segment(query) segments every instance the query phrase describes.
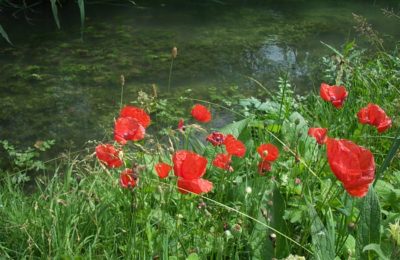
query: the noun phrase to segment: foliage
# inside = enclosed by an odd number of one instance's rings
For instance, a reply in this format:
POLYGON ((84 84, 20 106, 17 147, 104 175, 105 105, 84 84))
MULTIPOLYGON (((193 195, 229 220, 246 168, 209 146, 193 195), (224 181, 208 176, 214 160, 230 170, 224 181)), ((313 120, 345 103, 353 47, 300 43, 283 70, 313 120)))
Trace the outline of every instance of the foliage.
MULTIPOLYGON (((189 117, 188 109, 175 110, 174 102, 189 107, 198 100, 189 98, 159 99, 155 90, 152 94, 140 91, 138 100, 133 102, 151 114, 153 122, 144 141, 124 145, 124 166, 137 172, 138 184, 134 189, 122 189, 118 183, 118 169, 109 169, 89 155, 65 158, 50 176, 45 174, 36 177, 37 191, 27 197, 20 182, 12 179, 16 172, 27 173, 31 170, 42 170, 46 166, 38 159, 39 153, 32 148, 19 152, 5 140, 1 142, 8 156, 11 170, 4 175, 0 184, 0 236, 8 239, 0 241, 0 254, 10 258, 37 258, 44 255, 56 258, 102 258, 225 259, 286 259, 300 259, 304 256, 313 259, 392 258, 399 258, 400 216, 399 200, 400 168, 398 157, 399 127, 398 114, 400 102, 398 94, 400 61, 396 53, 379 53, 373 57, 368 57, 351 42, 345 45, 342 51, 329 46, 334 54, 334 59, 324 58, 326 78, 330 84, 344 84, 348 89, 350 94, 342 109, 338 110, 314 93, 304 97, 296 96, 289 73, 278 79, 278 92, 263 100, 254 97, 240 100, 238 105, 227 109, 237 120, 219 129, 210 129, 207 125, 200 125, 189 117), (307 134, 308 128, 317 126, 329 128, 329 137, 348 138, 373 151, 376 164, 380 166, 376 180, 364 198, 351 197, 333 175, 326 159, 326 149, 307 134), (180 194, 177 190, 174 177, 160 180, 154 170, 154 165, 162 161, 170 164, 172 153, 182 149, 194 151, 208 159, 206 178, 214 183, 214 190, 206 195, 180 194), (233 172, 213 167, 211 162, 217 153, 225 152, 223 148, 210 145, 204 141, 205 134, 213 130, 234 136, 245 144, 247 152, 245 157, 232 159, 233 172), (383 135, 378 135, 374 128, 358 124, 355 113, 368 102, 379 103, 393 119, 393 127, 383 135), (280 157, 265 176, 260 175, 257 169, 260 158, 255 149, 262 143, 271 143, 279 147, 280 157), (184 116, 186 130, 178 129, 177 122, 184 116)), ((212 107, 213 116, 226 109, 225 105, 203 102, 205 106, 212 107)), ((44 142, 41 147, 45 151, 53 142, 44 142)))
POLYGON ((43 152, 51 148, 54 143, 54 140, 40 141, 36 143, 34 148, 30 147, 24 150, 18 150, 6 140, 0 140, 1 145, 4 150, 4 156, 2 156, 2 160, 0 162, 0 176, 11 176, 11 181, 16 184, 24 183, 30 180, 30 175, 32 175, 32 172, 37 172, 42 171, 46 169, 44 162, 40 158, 40 152, 43 152))

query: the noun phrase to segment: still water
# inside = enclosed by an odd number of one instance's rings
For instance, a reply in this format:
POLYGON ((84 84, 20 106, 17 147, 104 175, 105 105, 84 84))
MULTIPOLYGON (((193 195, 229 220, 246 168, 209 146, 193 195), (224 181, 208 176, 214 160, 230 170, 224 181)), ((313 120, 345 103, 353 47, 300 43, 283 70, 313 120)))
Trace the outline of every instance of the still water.
POLYGON ((83 40, 81 39, 79 11, 76 5, 66 5, 61 12, 61 30, 57 29, 50 12, 40 10, 31 16, 33 25, 29 25, 21 16, 19 20, 1 21, 16 47, 12 47, 1 41, 0 47, 0 138, 22 146, 32 145, 37 140, 55 139, 59 147, 78 149, 88 140, 111 139, 104 134, 112 132, 112 118, 117 115, 120 99, 120 75, 124 74, 126 81, 124 96, 125 104, 135 99, 139 90, 151 92, 153 83, 157 86, 159 94, 163 97, 189 96, 206 99, 213 95, 231 96, 238 93, 245 96, 260 96, 260 90, 249 77, 256 79, 272 90, 276 87, 276 82, 280 74, 289 73, 296 90, 303 93, 318 85, 322 79, 320 72, 321 56, 329 55, 330 51, 322 45, 322 41, 339 48, 347 41, 355 39, 362 46, 363 40, 355 33, 352 12, 365 16, 375 29, 398 40, 400 36, 398 28, 399 23, 384 16, 380 10, 387 7, 400 8, 396 1, 277 1, 259 3, 216 1, 185 1, 181 4, 156 4, 140 6, 128 5, 88 5, 83 40), (178 55, 174 63, 170 91, 167 87, 170 64, 170 49, 177 45, 178 55))

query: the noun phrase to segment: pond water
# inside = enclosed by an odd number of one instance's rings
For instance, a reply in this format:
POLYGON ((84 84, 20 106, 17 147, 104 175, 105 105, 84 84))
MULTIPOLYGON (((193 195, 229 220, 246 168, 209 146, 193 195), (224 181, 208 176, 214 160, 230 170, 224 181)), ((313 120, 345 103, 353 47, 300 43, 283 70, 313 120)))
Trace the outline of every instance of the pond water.
POLYGON ((215 1, 186 1, 180 4, 155 4, 142 6, 126 5, 88 5, 83 40, 81 40, 79 10, 75 4, 66 5, 61 11, 61 30, 57 30, 50 12, 30 14, 33 25, 28 25, 24 19, 0 21, 7 31, 15 47, 0 42, 0 139, 7 139, 17 145, 31 145, 37 140, 55 139, 59 147, 78 149, 89 139, 110 140, 112 128, 112 118, 117 115, 120 101, 120 74, 125 75, 126 82, 124 96, 125 103, 135 100, 140 89, 151 93, 153 83, 157 86, 159 95, 163 97, 186 96, 208 99, 210 95, 224 95, 228 97, 238 93, 247 96, 260 96, 260 90, 249 77, 257 79, 269 89, 273 89, 280 74, 288 72, 298 92, 305 92, 320 84, 320 57, 331 52, 319 42, 325 42, 339 48, 345 42, 356 38, 352 13, 363 15, 379 31, 399 39, 398 23, 385 17, 379 9, 389 7, 399 8, 395 1, 276 1, 262 3, 215 1), (178 46, 178 55, 174 62, 170 91, 167 86, 171 59, 170 52, 173 46, 178 46))

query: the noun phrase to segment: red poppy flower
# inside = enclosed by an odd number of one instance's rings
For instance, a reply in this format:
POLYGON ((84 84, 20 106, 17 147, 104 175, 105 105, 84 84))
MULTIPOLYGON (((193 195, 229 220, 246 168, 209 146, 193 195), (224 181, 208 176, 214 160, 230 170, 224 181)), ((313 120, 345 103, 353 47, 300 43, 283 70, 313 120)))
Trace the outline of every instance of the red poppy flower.
POLYGON ((174 172, 176 176, 187 179, 191 180, 192 179, 196 179, 200 178, 205 174, 206 170, 207 163, 207 159, 193 152, 188 151, 184 150, 181 150, 176 152, 173 156, 174 172))
POLYGON ((339 140, 328 138, 327 143, 327 155, 329 164, 332 171, 335 175, 343 184, 345 189, 351 196, 362 197, 366 195, 368 191, 369 185, 373 182, 375 173, 375 164, 373 155, 369 150, 359 146, 348 140, 343 139, 339 140))
POLYGON ((264 160, 262 161, 258 164, 258 173, 263 176, 264 176, 266 172, 270 172, 272 167, 271 168, 271 164, 270 161, 264 160))
POLYGON ((391 127, 392 123, 391 119, 387 116, 384 110, 377 105, 375 104, 370 103, 367 107, 362 108, 357 114, 360 123, 363 124, 368 124, 372 125, 376 127, 379 133, 381 133, 385 131, 389 128, 391 127))
POLYGON ((145 111, 137 107, 131 106, 126 106, 121 110, 120 115, 120 117, 130 117, 134 119, 145 128, 147 128, 150 123, 151 122, 150 117, 145 111))
POLYGON ((184 131, 185 129, 184 122, 185 121, 181 118, 178 123, 178 130, 180 131, 184 131))
POLYGON ((344 102, 348 95, 348 91, 347 93, 345 86, 331 86, 325 83, 322 83, 320 89, 320 95, 324 100, 332 103, 336 108, 340 108, 342 107, 344 102))
POLYGON ((210 142, 213 146, 219 146, 223 144, 225 140, 225 135, 223 133, 217 132, 212 132, 211 134, 207 136, 206 141, 210 142))
POLYGON ((138 181, 136 175, 132 169, 125 169, 120 175, 120 185, 124 188, 134 188, 137 184, 138 181))
POLYGON ((183 194, 187 194, 189 192, 195 193, 196 194, 207 193, 212 190, 213 186, 213 183, 207 180, 201 178, 193 179, 178 178, 178 180, 177 184, 179 192, 183 194))
POLYGON ((279 150, 278 149, 275 145, 271 144, 261 144, 257 149, 257 150, 263 161, 274 161, 278 158, 279 154, 279 150))
POLYGON ((226 149, 226 151, 230 154, 238 157, 242 157, 244 156, 246 152, 246 148, 244 144, 240 141, 236 139, 233 135, 227 135, 224 142, 226 149))
POLYGON ((314 137, 318 144, 322 145, 326 143, 327 139, 327 135, 328 129, 324 128, 309 128, 308 133, 309 136, 314 137))
POLYGON ((191 112, 192 116, 198 121, 201 122, 206 123, 210 121, 212 117, 210 112, 205 106, 198 104, 197 104, 192 108, 191 112))
POLYGON ((137 141, 141 140, 144 138, 145 134, 145 129, 142 125, 138 123, 138 121, 130 117, 122 117, 118 118, 115 124, 114 135, 114 139, 119 143, 123 145, 127 143, 128 140, 137 141))
POLYGON ((229 154, 224 154, 220 153, 222 154, 217 154, 214 160, 213 161, 213 165, 218 168, 232 172, 233 170, 232 166, 230 165, 231 163, 231 155, 229 154))
POLYGON ((112 168, 116 168, 121 166, 123 162, 122 161, 119 156, 120 150, 115 148, 113 145, 109 144, 104 144, 100 145, 97 145, 95 149, 97 158, 104 164, 109 167, 112 168))
POLYGON ((161 162, 160 162, 155 165, 155 169, 157 173, 160 178, 164 178, 168 177, 168 175, 172 168, 173 167, 165 163, 161 162))

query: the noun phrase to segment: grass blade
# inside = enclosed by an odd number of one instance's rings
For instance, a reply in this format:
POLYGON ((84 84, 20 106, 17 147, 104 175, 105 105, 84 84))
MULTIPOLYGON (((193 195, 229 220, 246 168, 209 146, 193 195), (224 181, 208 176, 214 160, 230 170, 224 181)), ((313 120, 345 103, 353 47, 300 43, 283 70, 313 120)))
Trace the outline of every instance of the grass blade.
POLYGON ((84 0, 78 0, 78 6, 80 11, 81 27, 81 38, 83 39, 84 22, 85 20, 85 5, 84 0))
POLYGON ((50 0, 51 2, 52 11, 54 18, 55 21, 58 28, 59 30, 60 28, 60 24, 58 14, 57 0, 50 0))
POLYGON ((396 154, 397 151, 400 147, 400 127, 397 132, 396 136, 388 153, 385 158, 385 159, 380 168, 378 172, 374 182, 374 187, 379 178, 382 177, 383 173, 387 168, 392 160, 396 154))
POLYGON ((5 40, 11 45, 13 45, 9 38, 7 33, 6 32, 3 28, 1 24, 0 25, 0 33, 5 40))

